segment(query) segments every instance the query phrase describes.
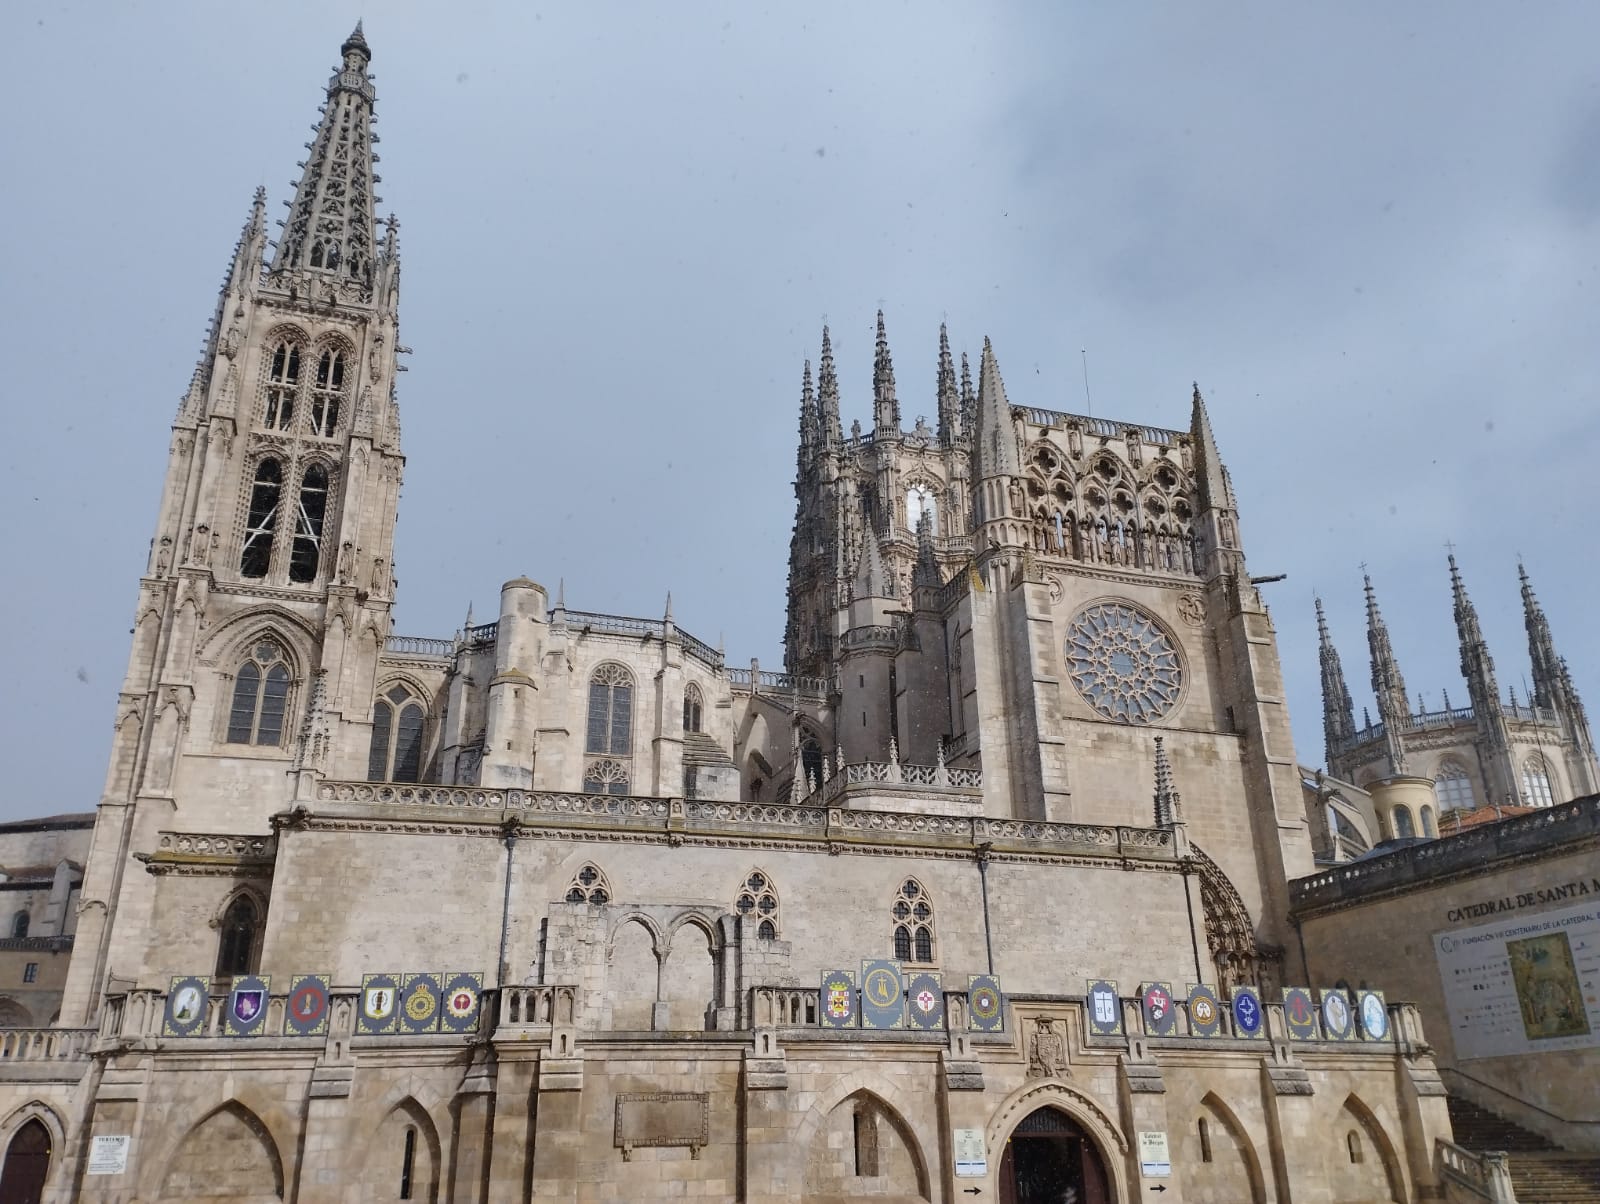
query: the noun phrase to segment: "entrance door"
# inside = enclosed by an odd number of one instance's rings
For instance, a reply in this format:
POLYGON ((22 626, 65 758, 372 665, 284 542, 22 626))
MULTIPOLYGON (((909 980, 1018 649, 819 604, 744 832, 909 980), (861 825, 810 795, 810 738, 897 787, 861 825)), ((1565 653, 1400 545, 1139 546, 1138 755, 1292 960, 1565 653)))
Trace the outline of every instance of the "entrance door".
POLYGON ((39 1204, 49 1169, 51 1144, 49 1132, 39 1120, 31 1119, 18 1130, 8 1146, 0 1173, 0 1200, 12 1204, 39 1204))
POLYGON ((1053 1107, 1040 1108, 1024 1119, 1009 1139, 1002 1160, 1000 1176, 1000 1204, 1111 1204, 1107 1176, 1094 1143, 1067 1115, 1053 1107))

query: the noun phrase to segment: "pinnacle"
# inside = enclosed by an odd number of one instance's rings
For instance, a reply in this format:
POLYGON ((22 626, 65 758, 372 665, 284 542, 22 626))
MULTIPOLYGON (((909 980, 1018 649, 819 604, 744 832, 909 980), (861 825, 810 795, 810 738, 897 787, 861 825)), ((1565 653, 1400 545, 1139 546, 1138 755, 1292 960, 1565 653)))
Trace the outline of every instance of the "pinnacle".
POLYGON ((371 57, 371 49, 364 36, 362 20, 358 19, 357 23, 349 36, 341 46, 341 55, 346 54, 353 50, 359 50, 369 58, 371 57))

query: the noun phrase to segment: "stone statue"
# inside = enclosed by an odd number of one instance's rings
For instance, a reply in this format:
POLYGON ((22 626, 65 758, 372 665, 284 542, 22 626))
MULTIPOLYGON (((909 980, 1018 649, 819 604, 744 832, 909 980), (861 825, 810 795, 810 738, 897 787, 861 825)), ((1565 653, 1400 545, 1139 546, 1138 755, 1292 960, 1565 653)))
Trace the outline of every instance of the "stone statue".
POLYGON ((160 541, 160 546, 156 556, 155 569, 157 575, 165 575, 170 567, 172 541, 170 537, 163 536, 160 541))
POLYGON ((1027 1078, 1054 1078, 1071 1077, 1066 1067, 1065 1044, 1062 1035, 1054 1030, 1052 1017, 1038 1017, 1035 1023, 1035 1031, 1029 1042, 1027 1078))

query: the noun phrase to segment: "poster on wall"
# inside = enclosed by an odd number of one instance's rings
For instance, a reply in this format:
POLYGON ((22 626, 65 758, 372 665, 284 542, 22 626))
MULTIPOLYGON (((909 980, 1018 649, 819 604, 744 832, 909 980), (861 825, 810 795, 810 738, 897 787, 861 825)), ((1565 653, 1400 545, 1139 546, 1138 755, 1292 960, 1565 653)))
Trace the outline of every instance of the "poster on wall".
POLYGON ((1510 917, 1496 923, 1433 933, 1433 940, 1457 1056, 1464 1059, 1509 1056, 1600 1046, 1600 905, 1589 905, 1510 917))

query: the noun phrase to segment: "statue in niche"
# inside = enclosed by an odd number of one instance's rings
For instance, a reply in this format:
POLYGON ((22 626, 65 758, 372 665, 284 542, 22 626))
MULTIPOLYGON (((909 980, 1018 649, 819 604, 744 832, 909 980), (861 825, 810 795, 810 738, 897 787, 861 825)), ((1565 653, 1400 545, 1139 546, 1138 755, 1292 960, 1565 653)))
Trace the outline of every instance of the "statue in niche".
POLYGON ((342 585, 349 585, 353 568, 353 543, 347 540, 343 542, 339 554, 336 571, 338 582, 342 585))
POLYGON ((204 566, 208 563, 211 546, 209 527, 205 524, 200 524, 195 527, 191 543, 190 554, 190 560, 199 565, 204 566))
POLYGON ((1071 1077, 1066 1065, 1064 1036, 1054 1030, 1054 1020, 1049 1017, 1038 1017, 1035 1022, 1035 1030, 1029 1042, 1027 1078, 1058 1078, 1071 1077))
POLYGON ((165 575, 170 567, 172 543, 171 537, 163 536, 160 541, 160 546, 156 556, 155 569, 157 575, 165 575))

